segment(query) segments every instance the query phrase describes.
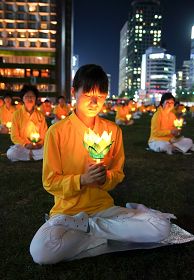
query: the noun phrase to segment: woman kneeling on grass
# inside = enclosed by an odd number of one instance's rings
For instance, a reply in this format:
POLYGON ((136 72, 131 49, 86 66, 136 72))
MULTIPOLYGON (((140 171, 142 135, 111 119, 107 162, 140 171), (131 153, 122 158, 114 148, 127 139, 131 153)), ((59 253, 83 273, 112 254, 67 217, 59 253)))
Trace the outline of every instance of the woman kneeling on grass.
POLYGON ((160 103, 160 105, 157 110, 154 114, 151 121, 151 134, 148 143, 150 149, 156 152, 165 152, 170 155, 175 151, 178 151, 184 153, 188 152, 189 150, 194 151, 194 145, 192 139, 184 137, 180 135, 181 130, 175 127, 174 122, 176 119, 176 115, 172 111, 174 108, 175 99, 173 95, 169 92, 164 94, 163 93, 160 103))
POLYGON ((122 135, 122 131, 115 123, 98 116, 106 99, 108 91, 108 79, 106 74, 102 68, 97 65, 89 64, 81 67, 77 72, 74 78, 72 91, 76 98, 76 108, 74 112, 63 120, 51 126, 46 134, 44 150, 43 167, 43 185, 46 190, 54 196, 55 203, 50 212, 50 218, 40 228, 36 233, 30 245, 30 252, 34 261, 39 264, 52 264, 67 260, 71 260, 80 253, 105 243, 109 239, 121 241, 142 242, 159 242, 168 237, 171 227, 170 219, 173 215, 159 212, 141 205, 128 203, 125 207, 116 206, 108 191, 116 187, 124 178, 123 168, 124 162, 124 153, 122 135), (113 143, 110 149, 105 156, 103 162, 99 163, 89 162, 89 154, 83 144, 84 134, 90 128, 95 133, 101 135, 105 131, 112 134, 113 143))
POLYGON ((27 161, 32 159, 35 160, 41 160, 43 157, 43 148, 44 138, 47 130, 47 126, 44 115, 36 109, 36 102, 38 95, 38 91, 36 87, 31 85, 24 85, 21 91, 22 98, 24 103, 24 105, 14 113, 12 121, 11 134, 11 141, 15 144, 8 149, 7 154, 8 159, 12 161, 27 161))

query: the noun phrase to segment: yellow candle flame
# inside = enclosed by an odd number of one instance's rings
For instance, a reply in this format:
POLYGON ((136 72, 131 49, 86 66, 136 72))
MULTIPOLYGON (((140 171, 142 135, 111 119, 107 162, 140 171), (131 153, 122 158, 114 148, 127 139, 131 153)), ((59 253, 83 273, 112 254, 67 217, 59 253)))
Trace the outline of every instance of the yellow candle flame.
POLYGON ((112 133, 111 131, 108 135, 107 131, 104 131, 101 136, 98 134, 97 134, 90 129, 89 130, 88 132, 85 132, 84 137, 84 142, 88 144, 88 146, 93 146, 94 144, 98 144, 103 147, 102 148, 102 149, 106 147, 108 145, 112 143, 111 136, 112 138, 112 133))
POLYGON ((40 138, 40 134, 36 132, 32 132, 30 135, 30 139, 33 143, 37 143, 38 142, 40 138))
POLYGON ((181 119, 175 119, 174 122, 174 126, 179 129, 181 129, 181 128, 183 125, 183 118, 179 118, 181 119))
POLYGON ((11 129, 12 125, 12 122, 7 122, 6 125, 7 128, 10 129, 11 129))
POLYGON ((127 120, 129 121, 131 118, 131 114, 127 114, 126 117, 127 120))
POLYGON ((65 115, 61 115, 61 119, 65 119, 65 115))

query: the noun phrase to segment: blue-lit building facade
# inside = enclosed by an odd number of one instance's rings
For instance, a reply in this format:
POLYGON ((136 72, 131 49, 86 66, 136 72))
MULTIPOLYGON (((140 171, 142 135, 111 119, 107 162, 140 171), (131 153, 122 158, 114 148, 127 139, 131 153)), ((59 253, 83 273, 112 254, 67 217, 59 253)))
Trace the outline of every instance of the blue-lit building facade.
POLYGON ((161 28, 162 24, 162 18, 160 5, 160 1, 156 0, 136 0, 131 3, 131 7, 129 15, 129 20, 123 27, 120 34, 120 55, 119 78, 119 93, 120 95, 123 91, 128 93, 133 96, 136 90, 140 89, 141 81, 141 64, 142 56, 145 52, 148 47, 153 46, 160 46, 161 42, 161 38, 162 32, 161 28))

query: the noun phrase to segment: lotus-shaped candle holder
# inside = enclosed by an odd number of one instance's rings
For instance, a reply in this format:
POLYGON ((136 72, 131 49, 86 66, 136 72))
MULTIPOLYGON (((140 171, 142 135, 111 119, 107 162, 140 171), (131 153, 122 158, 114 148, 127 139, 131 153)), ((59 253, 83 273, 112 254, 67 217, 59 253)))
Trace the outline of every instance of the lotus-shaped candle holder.
POLYGON ((131 119, 132 115, 130 114, 126 114, 126 120, 129 121, 131 119))
POLYGON ((36 143, 38 143, 40 140, 40 134, 36 132, 32 132, 30 135, 30 140, 35 147, 36 143))
POLYGON ((11 132, 12 122, 8 122, 7 121, 6 126, 8 129, 10 135, 11 132))
POLYGON ((178 130, 182 130, 181 129, 183 125, 183 120, 184 122, 183 118, 179 118, 181 119, 175 119, 174 121, 174 125, 178 130))
POLYGON ((113 142, 111 138, 112 136, 112 132, 108 133, 106 132, 108 131, 104 131, 101 136, 90 129, 89 128, 88 132, 85 132, 84 136, 84 140, 83 142, 84 146, 87 150, 88 151, 91 158, 96 160, 97 163, 99 163, 101 159, 103 159, 105 156, 109 151, 111 147, 113 142))

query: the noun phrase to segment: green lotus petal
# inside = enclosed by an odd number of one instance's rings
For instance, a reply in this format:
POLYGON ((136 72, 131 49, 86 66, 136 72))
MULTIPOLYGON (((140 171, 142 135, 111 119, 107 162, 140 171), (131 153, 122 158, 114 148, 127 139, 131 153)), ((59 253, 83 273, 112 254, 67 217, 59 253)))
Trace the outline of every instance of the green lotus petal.
POLYGON ((102 159, 104 157, 103 154, 98 153, 98 151, 97 151, 91 146, 90 145, 88 151, 90 156, 94 159, 102 159))
POLYGON ((109 151, 112 145, 113 144, 111 144, 107 146, 101 153, 105 156, 109 151))
POLYGON ((83 141, 83 143, 84 147, 88 150, 89 147, 87 143, 83 141))

